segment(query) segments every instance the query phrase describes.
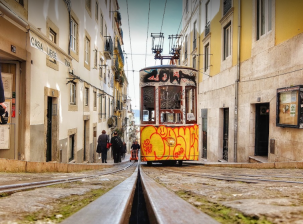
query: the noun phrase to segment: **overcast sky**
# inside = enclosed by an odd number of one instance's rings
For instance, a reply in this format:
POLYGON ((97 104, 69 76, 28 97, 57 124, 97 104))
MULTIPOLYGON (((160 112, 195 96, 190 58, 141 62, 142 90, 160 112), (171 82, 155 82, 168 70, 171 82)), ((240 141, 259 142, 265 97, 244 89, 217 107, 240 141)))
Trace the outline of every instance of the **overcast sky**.
MULTIPOLYGON (((152 42, 151 33, 160 33, 162 25, 162 34, 164 32, 164 48, 163 55, 168 55, 169 42, 168 35, 176 35, 179 29, 179 34, 182 28, 180 24, 182 16, 182 0, 167 0, 166 6, 165 5, 166 0, 118 0, 122 19, 123 38, 124 44, 122 47, 127 55, 127 60, 125 55, 125 62, 124 68, 129 82, 129 92, 128 94, 132 100, 133 109, 139 109, 139 70, 146 67, 155 65, 155 60, 151 50, 152 46, 152 42), (163 27, 162 24, 163 14, 164 14, 163 27), (148 14, 149 16, 149 29, 148 26, 148 14), (147 52, 146 50, 146 39, 147 41, 147 52), (150 14, 149 11, 149 1, 150 3, 150 14), (127 11, 127 4, 128 6, 128 14, 127 11), (147 31, 148 33, 148 40, 147 37, 147 31), (147 57, 144 56, 147 53, 147 57), (165 15, 164 12, 164 7, 165 9, 165 15)), ((164 60, 162 64, 168 64, 168 60, 164 60)), ((160 64, 160 60, 156 60, 156 65, 160 64)))

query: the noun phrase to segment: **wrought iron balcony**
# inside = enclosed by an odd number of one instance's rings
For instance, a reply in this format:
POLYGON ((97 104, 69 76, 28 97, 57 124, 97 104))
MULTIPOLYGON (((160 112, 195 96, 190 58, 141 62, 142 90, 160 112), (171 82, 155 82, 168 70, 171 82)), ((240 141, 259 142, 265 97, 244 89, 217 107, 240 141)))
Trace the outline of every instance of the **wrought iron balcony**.
POLYGON ((223 3, 223 15, 225 15, 229 10, 232 6, 232 0, 224 0, 223 3))
POLYGON ((105 38, 104 54, 106 58, 107 59, 111 59, 113 55, 113 44, 111 36, 105 36, 106 40, 105 38))
POLYGON ((205 27, 205 36, 207 36, 209 34, 210 30, 210 23, 209 21, 205 27))
POLYGON ((193 42, 193 49, 196 49, 197 45, 196 43, 196 39, 194 39, 193 42))

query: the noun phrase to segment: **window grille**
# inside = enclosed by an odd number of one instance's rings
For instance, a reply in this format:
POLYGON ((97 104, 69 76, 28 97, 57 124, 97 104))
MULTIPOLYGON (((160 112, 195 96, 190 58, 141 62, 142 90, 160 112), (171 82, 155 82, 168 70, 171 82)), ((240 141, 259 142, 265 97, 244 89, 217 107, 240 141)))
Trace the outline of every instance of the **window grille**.
POLYGON ((223 15, 224 15, 231 9, 232 5, 232 0, 224 0, 223 3, 223 15))

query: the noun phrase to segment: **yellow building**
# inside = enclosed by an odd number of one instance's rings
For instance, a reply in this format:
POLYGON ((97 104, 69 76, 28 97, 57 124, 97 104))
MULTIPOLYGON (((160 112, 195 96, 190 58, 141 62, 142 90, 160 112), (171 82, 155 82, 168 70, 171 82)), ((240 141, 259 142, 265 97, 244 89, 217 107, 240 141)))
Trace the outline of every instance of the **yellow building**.
POLYGON ((201 127, 201 160, 213 161, 246 162, 260 160, 272 162, 279 161, 302 161, 303 132, 299 129, 303 128, 303 101, 300 101, 303 96, 303 89, 298 85, 303 85, 303 63, 300 59, 303 55, 302 45, 303 41, 303 16, 300 10, 303 6, 303 2, 298 0, 289 1, 277 0, 199 0, 183 0, 183 6, 184 12, 182 33, 184 37, 183 54, 179 63, 195 67, 200 70, 199 79, 199 89, 198 106, 200 114, 199 122, 201 127))

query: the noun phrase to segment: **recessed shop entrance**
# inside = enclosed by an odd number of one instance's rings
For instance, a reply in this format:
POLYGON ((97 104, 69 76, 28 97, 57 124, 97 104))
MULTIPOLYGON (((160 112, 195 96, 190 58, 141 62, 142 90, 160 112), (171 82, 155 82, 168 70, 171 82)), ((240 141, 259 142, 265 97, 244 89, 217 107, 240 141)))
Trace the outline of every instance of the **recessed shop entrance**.
POLYGON ((261 104, 256 104, 256 115, 255 134, 255 156, 268 156, 268 148, 269 128, 269 103, 263 103, 261 104))

